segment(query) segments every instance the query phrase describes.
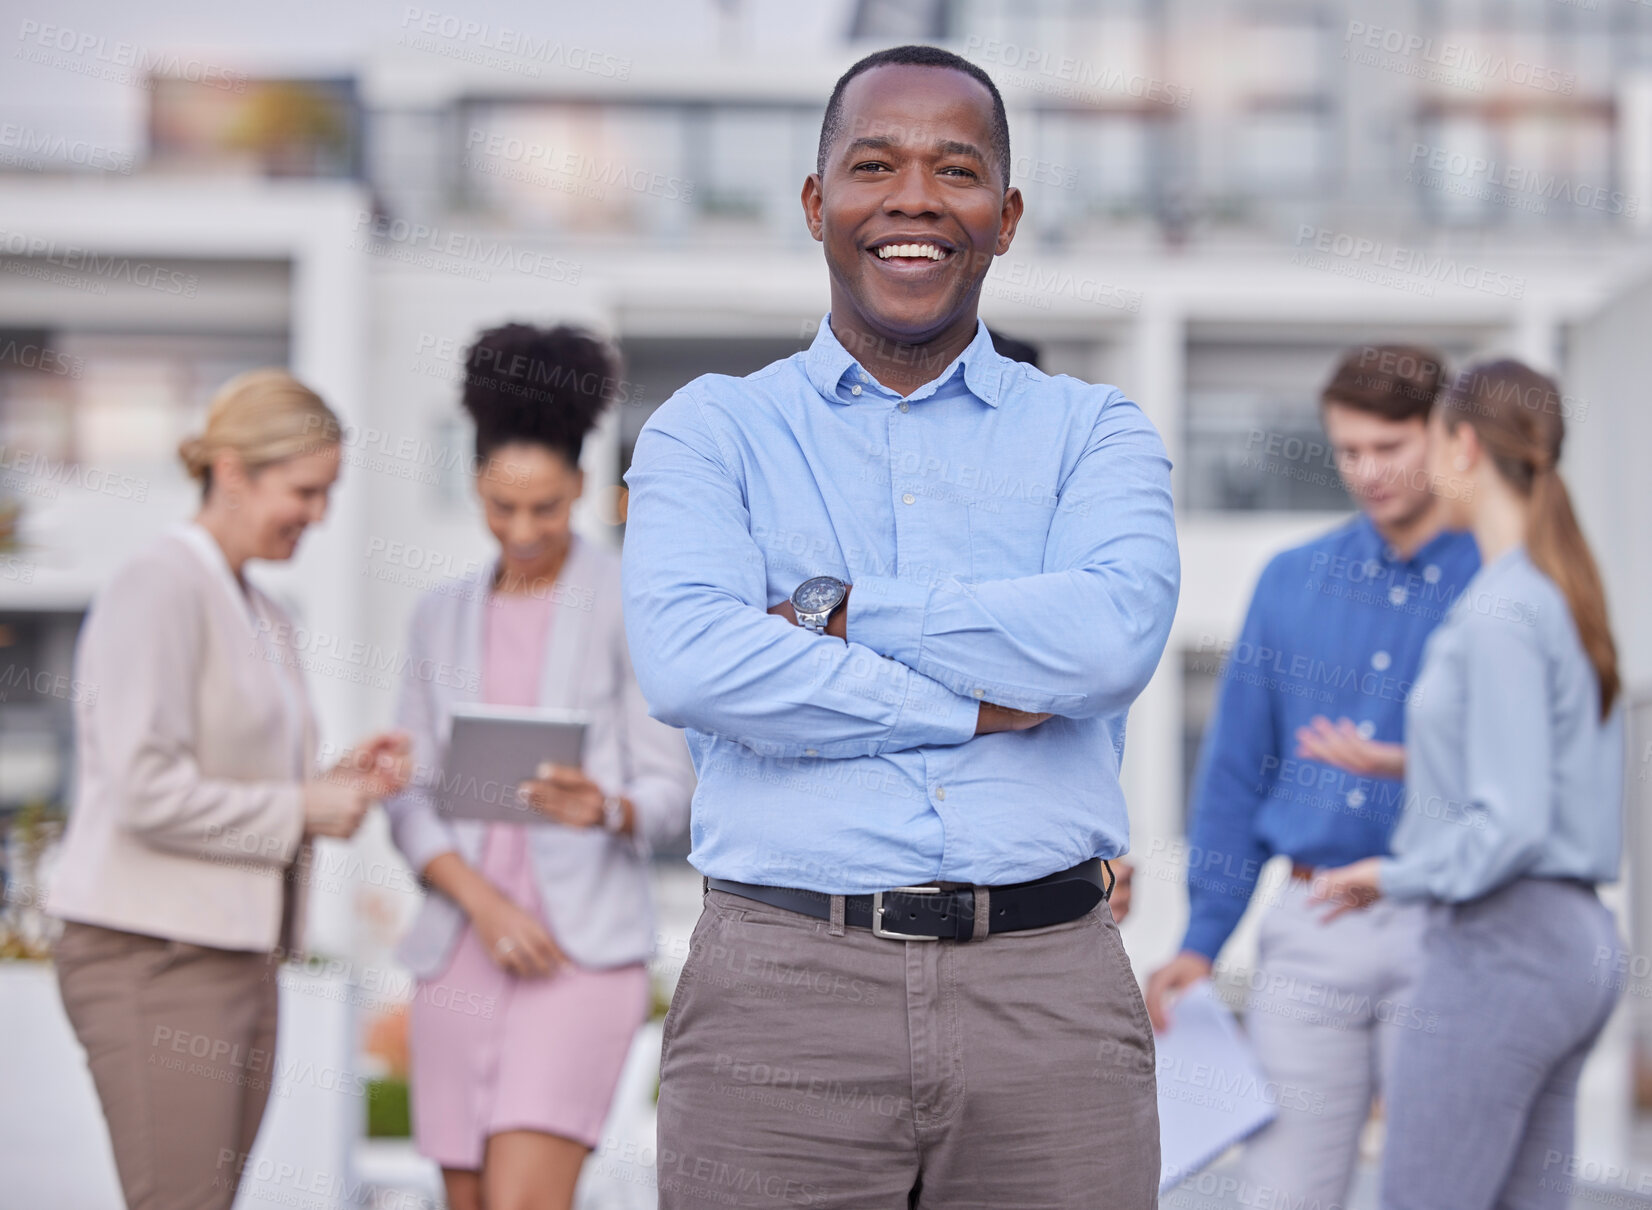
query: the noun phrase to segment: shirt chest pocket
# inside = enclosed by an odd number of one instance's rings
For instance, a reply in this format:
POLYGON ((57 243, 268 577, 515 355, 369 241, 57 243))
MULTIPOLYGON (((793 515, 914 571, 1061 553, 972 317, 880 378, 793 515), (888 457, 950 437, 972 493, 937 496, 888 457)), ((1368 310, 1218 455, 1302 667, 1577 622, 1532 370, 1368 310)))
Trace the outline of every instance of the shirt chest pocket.
POLYGON ((1000 498, 971 503, 968 508, 969 543, 972 578, 979 581, 1022 577, 1039 574, 1044 570, 1043 557, 1055 511, 1054 503, 1000 498))

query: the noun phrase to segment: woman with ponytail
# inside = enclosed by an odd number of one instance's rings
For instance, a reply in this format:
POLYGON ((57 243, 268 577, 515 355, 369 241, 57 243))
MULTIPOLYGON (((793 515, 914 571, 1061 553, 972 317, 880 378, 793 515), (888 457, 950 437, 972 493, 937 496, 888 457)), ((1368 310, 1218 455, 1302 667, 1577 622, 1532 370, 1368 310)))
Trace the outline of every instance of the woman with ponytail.
POLYGON ((1385 1210, 1566 1207, 1572 1190, 1556 1160, 1573 1152, 1576 1089, 1583 1063, 1616 1004, 1622 942, 1595 886, 1619 875, 1624 744, 1619 675, 1599 571, 1577 523, 1558 465, 1564 432, 1557 385, 1519 362, 1502 360, 1471 367, 1458 378, 1430 420, 1434 482, 1455 525, 1473 532, 1483 563, 1431 638, 1407 706, 1405 803, 1390 857, 1362 861, 1322 876, 1315 894, 1335 904, 1327 919, 1383 898, 1432 901, 1416 1005, 1404 1008, 1417 1027, 1400 1033, 1390 1085, 1381 1199, 1385 1210))

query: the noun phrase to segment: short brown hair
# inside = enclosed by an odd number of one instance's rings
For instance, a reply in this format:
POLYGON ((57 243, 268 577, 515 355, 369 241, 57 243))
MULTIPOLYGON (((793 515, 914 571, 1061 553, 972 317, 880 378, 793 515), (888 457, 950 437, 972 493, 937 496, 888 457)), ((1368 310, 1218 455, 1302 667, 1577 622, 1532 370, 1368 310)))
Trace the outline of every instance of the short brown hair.
POLYGON ((1420 346, 1394 345, 1363 345, 1347 351, 1321 393, 1321 405, 1331 403, 1398 421, 1428 417, 1439 394, 1448 381, 1444 358, 1438 351, 1420 346))

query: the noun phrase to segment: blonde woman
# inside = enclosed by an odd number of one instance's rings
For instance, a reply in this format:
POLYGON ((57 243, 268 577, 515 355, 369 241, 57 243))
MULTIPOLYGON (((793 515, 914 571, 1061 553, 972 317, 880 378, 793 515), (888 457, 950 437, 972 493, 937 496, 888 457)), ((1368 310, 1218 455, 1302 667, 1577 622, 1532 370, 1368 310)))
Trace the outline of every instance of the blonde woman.
POLYGON ((248 559, 291 559, 305 530, 322 519, 340 466, 340 422, 317 395, 285 372, 266 368, 233 378, 216 394, 203 433, 182 443, 179 455, 203 488, 200 511, 121 566, 92 605, 77 642, 76 676, 94 689, 77 706, 77 791, 48 906, 65 924, 54 954, 62 1000, 86 1055, 109 1129, 120 1180, 129 1210, 230 1207, 263 1114, 274 1066, 279 958, 299 945, 310 837, 351 837, 371 802, 405 783, 406 738, 390 732, 372 736, 332 771, 315 776, 316 727, 284 611, 245 578, 248 559))
POLYGON ((427 594, 415 611, 399 719, 413 739, 415 787, 386 804, 397 846, 432 889, 400 952, 418 978, 410 1025, 413 1131, 418 1150, 441 1165, 451 1210, 567 1210, 585 1157, 597 1144, 632 1039, 648 1012, 647 960, 655 943, 647 858, 651 846, 685 827, 694 778, 683 734, 651 718, 632 672, 621 615, 619 559, 571 532, 571 507, 584 489, 579 463, 584 438, 616 391, 617 368, 609 348, 580 330, 511 324, 484 333, 468 352, 463 404, 476 423, 477 491, 499 554, 476 575, 427 594), (492 705, 570 707, 590 714, 583 767, 550 765, 520 789, 523 823, 449 822, 434 810, 442 750, 454 704, 477 699, 492 705), (410 674, 433 664, 477 670, 478 677, 437 679, 410 674))

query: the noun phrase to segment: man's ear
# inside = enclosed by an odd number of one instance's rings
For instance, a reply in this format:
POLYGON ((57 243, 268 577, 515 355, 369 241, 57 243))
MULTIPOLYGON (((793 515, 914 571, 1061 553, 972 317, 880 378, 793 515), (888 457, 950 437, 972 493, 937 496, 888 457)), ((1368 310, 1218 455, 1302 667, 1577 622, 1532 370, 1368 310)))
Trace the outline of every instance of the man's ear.
POLYGON ((821 179, 819 173, 811 173, 806 178, 802 188, 801 198, 805 220, 811 235, 816 242, 823 242, 823 225, 822 216, 823 200, 821 179))
POLYGON ((1005 192, 1001 213, 1000 228, 995 247, 995 255, 1001 255, 1007 252, 1012 242, 1024 210, 1024 199, 1020 190, 1015 187, 1008 187, 1005 192))

